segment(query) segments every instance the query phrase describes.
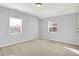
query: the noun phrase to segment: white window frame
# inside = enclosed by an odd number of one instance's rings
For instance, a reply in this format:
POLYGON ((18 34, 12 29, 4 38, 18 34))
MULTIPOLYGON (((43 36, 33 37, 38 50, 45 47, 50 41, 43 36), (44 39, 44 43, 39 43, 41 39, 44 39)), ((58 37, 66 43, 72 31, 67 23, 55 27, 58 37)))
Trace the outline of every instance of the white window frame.
MULTIPOLYGON (((56 22, 56 20, 49 20, 48 23, 48 32, 53 32, 55 31, 50 31, 50 27, 54 28, 53 27, 59 28, 58 27, 57 20, 56 22), (54 23, 57 24, 57 25, 53 26, 51 26, 51 22, 53 25, 54 23)), ((57 30, 56 31, 57 33, 57 30)))
MULTIPOLYGON (((22 32, 22 19, 21 18, 11 17, 9 19, 9 33, 10 35, 21 34, 22 32), (20 20, 21 24, 21 26, 19 27, 20 32, 16 32, 18 31, 12 33, 10 27, 11 29, 11 19, 13 19, 20 20)), ((17 29, 19 28, 16 28, 16 30, 17 29)), ((18 26, 14 26, 16 27, 18 26)), ((18 23, 17 22, 17 24, 18 24, 18 23)))

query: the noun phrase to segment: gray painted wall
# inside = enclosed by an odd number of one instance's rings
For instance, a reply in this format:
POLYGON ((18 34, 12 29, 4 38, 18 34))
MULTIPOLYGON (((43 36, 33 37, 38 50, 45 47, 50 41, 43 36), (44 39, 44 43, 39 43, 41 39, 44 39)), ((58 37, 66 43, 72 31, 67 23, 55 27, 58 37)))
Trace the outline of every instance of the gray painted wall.
POLYGON ((45 38, 46 39, 58 41, 68 43, 73 43, 77 44, 79 41, 77 38, 77 20, 78 16, 77 18, 77 13, 70 14, 66 15, 57 16, 48 18, 42 20, 38 20, 38 18, 34 16, 20 12, 16 10, 12 10, 7 8, 1 7, 0 8, 0 47, 13 44, 15 43, 19 43, 19 42, 31 40, 39 37, 40 34, 40 38, 45 38), (9 23, 9 17, 11 16, 19 18, 22 18, 23 24, 23 33, 18 35, 9 35, 9 27, 8 29, 9 23), (56 19, 58 23, 58 31, 55 33, 49 33, 48 30, 48 21, 53 19, 56 19))
POLYGON ((7 8, 1 7, 0 8, 0 47, 3 46, 4 46, 16 43, 20 42, 34 39, 38 37, 38 32, 39 34, 38 29, 39 25, 38 18, 34 16, 27 14, 25 14, 16 10, 12 10, 7 8), (20 18, 22 18, 23 26, 23 33, 22 34, 14 35, 9 35, 9 27, 8 29, 9 23, 9 18, 10 16, 20 18))
POLYGON ((60 41, 61 42, 70 43, 73 44, 71 43, 76 44, 77 44, 77 43, 79 40, 77 38, 77 21, 78 17, 77 16, 78 14, 77 13, 73 13, 73 14, 64 15, 52 17, 41 20, 40 21, 40 37, 43 38, 51 40, 60 41), (56 32, 48 32, 48 22, 49 20, 53 20, 53 19, 57 20, 58 24, 58 31, 56 32))

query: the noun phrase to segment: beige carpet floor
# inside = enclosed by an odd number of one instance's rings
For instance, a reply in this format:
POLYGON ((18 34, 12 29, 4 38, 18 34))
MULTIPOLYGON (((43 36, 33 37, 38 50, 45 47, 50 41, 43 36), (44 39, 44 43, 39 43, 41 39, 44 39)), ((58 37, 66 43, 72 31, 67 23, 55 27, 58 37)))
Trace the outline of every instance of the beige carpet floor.
POLYGON ((78 55, 78 46, 66 44, 62 43, 49 40, 43 39, 37 39, 33 40, 21 43, 9 46, 1 48, 0 49, 0 55, 3 56, 78 56, 79 54, 78 55), (67 47, 73 49, 77 50, 77 51, 73 52, 74 50, 67 49, 67 47))

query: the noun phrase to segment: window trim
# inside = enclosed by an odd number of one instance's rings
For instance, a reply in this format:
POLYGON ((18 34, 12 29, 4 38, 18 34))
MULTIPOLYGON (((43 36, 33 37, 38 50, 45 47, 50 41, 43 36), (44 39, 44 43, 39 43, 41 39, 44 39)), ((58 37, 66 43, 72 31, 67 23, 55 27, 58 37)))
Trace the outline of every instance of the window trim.
POLYGON ((14 17, 9 17, 9 34, 12 35, 21 34, 22 32, 22 18, 14 17), (15 33, 10 32, 11 28, 10 30, 11 25, 10 27, 10 22, 11 18, 13 18, 21 20, 21 25, 20 32, 13 32, 15 33))

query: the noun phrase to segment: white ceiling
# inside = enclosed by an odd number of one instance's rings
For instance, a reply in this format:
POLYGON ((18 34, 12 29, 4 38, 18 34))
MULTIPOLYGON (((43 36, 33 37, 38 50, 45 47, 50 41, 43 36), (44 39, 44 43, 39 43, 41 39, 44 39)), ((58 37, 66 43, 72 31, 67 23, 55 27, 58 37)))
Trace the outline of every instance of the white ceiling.
POLYGON ((1 6, 7 7, 12 9, 16 9, 23 12, 31 14, 35 16, 37 16, 42 19, 45 18, 53 16, 61 15, 75 12, 78 12, 78 6, 79 4, 77 3, 43 3, 42 7, 39 7, 39 8, 35 6, 35 3, 0 3, 1 6))

